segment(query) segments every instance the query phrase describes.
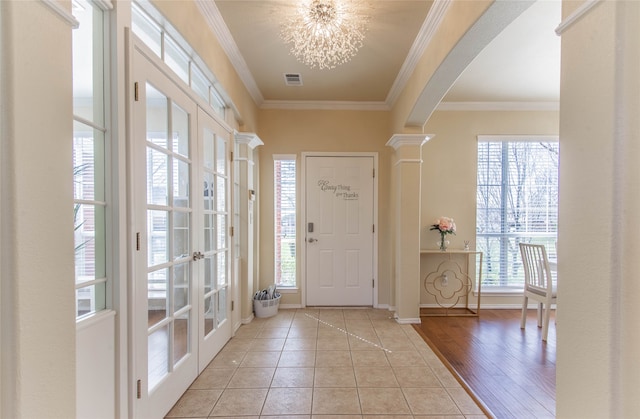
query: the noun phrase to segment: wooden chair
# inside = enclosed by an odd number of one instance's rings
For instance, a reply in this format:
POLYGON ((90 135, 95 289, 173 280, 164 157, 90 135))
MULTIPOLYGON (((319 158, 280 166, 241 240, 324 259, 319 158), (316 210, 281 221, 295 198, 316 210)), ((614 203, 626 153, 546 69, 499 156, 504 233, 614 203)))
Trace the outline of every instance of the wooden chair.
POLYGON ((524 292, 521 322, 521 328, 525 329, 528 303, 530 297, 538 302, 538 327, 542 327, 542 340, 547 342, 551 304, 556 302, 557 296, 557 288, 553 281, 545 247, 544 245, 520 243, 519 246, 523 264, 525 279, 524 292))

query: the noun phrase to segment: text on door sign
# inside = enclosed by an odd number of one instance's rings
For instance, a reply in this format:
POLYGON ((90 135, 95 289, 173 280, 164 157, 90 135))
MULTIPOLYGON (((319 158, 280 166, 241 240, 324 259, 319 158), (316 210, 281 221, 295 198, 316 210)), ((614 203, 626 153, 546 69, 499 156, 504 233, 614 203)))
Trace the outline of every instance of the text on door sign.
POLYGON ((351 185, 344 185, 340 184, 336 185, 332 184, 327 180, 319 180, 318 185, 321 191, 333 193, 335 197, 340 198, 344 200, 358 200, 359 196, 357 192, 351 191, 351 185))

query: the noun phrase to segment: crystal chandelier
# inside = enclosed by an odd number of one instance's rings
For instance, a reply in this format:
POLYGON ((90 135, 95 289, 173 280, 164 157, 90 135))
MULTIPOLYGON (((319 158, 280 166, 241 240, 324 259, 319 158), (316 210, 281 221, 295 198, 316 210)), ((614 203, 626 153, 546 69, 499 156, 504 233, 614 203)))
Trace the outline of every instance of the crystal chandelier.
POLYGON ((361 8, 355 1, 343 0, 303 0, 297 8, 296 13, 282 24, 281 35, 286 44, 291 44, 290 52, 301 62, 312 68, 331 69, 347 62, 354 56, 362 45, 369 17, 361 12, 361 8))

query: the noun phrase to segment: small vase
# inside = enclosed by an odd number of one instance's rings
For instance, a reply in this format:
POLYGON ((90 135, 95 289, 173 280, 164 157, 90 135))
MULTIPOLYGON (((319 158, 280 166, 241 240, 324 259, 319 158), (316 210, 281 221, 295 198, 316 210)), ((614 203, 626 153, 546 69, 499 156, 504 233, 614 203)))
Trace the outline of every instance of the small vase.
POLYGON ((437 242, 440 251, 446 251, 448 246, 450 242, 447 240, 445 240, 445 235, 443 234, 442 233, 440 241, 437 242))

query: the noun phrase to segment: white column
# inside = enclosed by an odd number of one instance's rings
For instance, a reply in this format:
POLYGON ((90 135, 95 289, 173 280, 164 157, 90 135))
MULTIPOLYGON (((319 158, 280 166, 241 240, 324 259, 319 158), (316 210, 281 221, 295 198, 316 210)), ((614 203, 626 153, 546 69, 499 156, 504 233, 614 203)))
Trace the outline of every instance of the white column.
POLYGON ((240 207, 240 224, 239 228, 240 256, 240 281, 241 285, 240 296, 241 317, 244 324, 251 320, 253 311, 253 295, 257 287, 257 279, 254 275, 254 258, 257 251, 256 229, 255 220, 255 205, 256 199, 254 166, 255 162, 254 156, 255 148, 264 144, 255 133, 235 133, 235 141, 238 146, 239 156, 234 156, 234 160, 239 161, 240 191, 239 203, 240 207))
POLYGON ((640 3, 635 1, 577 2, 564 0, 563 5, 564 22, 558 29, 562 37, 562 60, 560 121, 560 202, 558 245, 557 374, 557 417, 627 418, 640 416, 640 356, 640 334, 637 329, 640 316, 640 222, 640 65, 640 3))
POLYGON ((72 26, 74 20, 70 13, 70 1, 45 3, 38 1, 0 1, 0 8, 0 200, 0 339, 1 343, 0 418, 75 418, 75 388, 76 340, 74 274, 72 146, 72 26))
POLYGON ((392 169, 395 182, 394 188, 395 206, 393 227, 395 231, 395 245, 393 259, 393 263, 395 267, 395 304, 398 323, 420 323, 420 221, 421 213, 420 209, 421 201, 421 147, 433 136, 422 134, 396 134, 387 142, 387 146, 391 146, 395 150, 392 169))

